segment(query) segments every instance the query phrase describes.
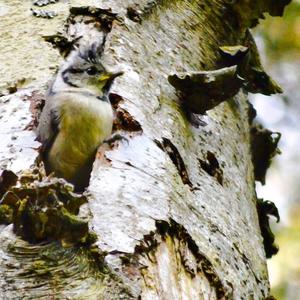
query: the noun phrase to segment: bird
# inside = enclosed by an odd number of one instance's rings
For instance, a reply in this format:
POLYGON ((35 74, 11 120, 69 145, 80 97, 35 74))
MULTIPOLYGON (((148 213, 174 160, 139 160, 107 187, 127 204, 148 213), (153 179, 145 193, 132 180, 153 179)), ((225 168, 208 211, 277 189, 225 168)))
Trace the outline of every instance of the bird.
POLYGON ((109 72, 103 65, 100 60, 99 56, 103 50, 104 41, 100 46, 97 42, 89 46, 82 46, 73 50, 69 56, 59 69, 55 78, 46 95, 45 105, 41 113, 37 130, 37 140, 42 143, 41 150, 41 156, 44 163, 45 169, 47 175, 53 173, 56 177, 63 178, 74 185, 74 192, 82 192, 88 186, 93 164, 98 147, 112 134, 113 118, 113 110, 108 96, 110 88, 115 78, 123 74, 123 72, 109 72))

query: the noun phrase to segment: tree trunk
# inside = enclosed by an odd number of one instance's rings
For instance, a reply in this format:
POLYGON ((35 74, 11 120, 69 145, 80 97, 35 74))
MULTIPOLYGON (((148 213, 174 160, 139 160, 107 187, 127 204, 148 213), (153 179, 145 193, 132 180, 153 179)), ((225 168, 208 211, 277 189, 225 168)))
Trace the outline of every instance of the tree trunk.
MULTIPOLYGON (((243 45, 255 50, 248 28, 254 25, 263 12, 280 15, 285 4, 276 5, 270 0, 265 5, 259 2, 214 0, 140 1, 119 0, 91 1, 62 1, 39 9, 28 1, 12 0, 1 4, 2 49, 1 76, 1 168, 19 173, 31 167, 38 155, 33 128, 36 124, 29 112, 36 115, 48 82, 62 58, 54 47, 42 39, 50 41, 66 55, 73 40, 83 34, 83 40, 91 42, 104 32, 108 34, 102 59, 106 67, 124 70, 125 74, 116 80, 110 97, 116 112, 115 130, 129 140, 117 142, 111 149, 104 145, 99 149, 91 176, 88 199, 80 214, 89 220, 89 229, 97 234, 96 247, 79 246, 63 247, 58 243, 30 244, 12 233, 12 225, 2 226, 0 235, 1 245, 0 299, 207 299, 264 299, 270 296, 266 260, 256 209, 256 198, 250 141, 251 111, 245 90, 240 89, 236 95, 207 111, 207 115, 194 115, 187 104, 188 96, 168 82, 168 75, 184 73, 208 71, 227 66, 219 48, 223 46, 243 45), (39 17, 41 9, 57 11, 57 15, 50 19, 39 17)), ((216 92, 222 93, 216 85, 216 92)))

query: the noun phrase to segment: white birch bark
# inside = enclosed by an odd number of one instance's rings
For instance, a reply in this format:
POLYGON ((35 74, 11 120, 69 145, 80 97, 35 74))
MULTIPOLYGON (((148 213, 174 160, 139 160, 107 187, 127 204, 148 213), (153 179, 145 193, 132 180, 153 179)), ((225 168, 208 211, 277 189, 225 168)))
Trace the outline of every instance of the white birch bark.
MULTIPOLYGON (((0 281, 0 299, 158 299, 265 299, 270 295, 265 255, 256 210, 256 199, 250 142, 249 108, 247 96, 242 90, 234 97, 207 112, 207 116, 200 117, 205 124, 194 126, 184 111, 175 90, 168 82, 168 75, 180 72, 216 69, 220 57, 219 46, 236 45, 243 41, 247 27, 264 11, 268 11, 273 4, 260 4, 254 1, 252 6, 245 1, 238 4, 230 4, 225 1, 150 1, 144 0, 60 1, 43 9, 56 11, 58 15, 51 19, 33 17, 30 8, 38 9, 29 1, 13 0, 0 3, 1 27, 1 89, 4 95, 0 98, 1 120, 0 134, 1 138, 0 158, 1 168, 19 172, 30 167, 38 155, 34 132, 26 127, 31 119, 30 104, 42 98, 48 83, 62 59, 57 50, 41 38, 62 31, 71 7, 93 6, 112 10, 117 16, 108 35, 103 60, 105 66, 124 70, 126 74, 116 80, 112 90, 113 99, 117 100, 118 129, 129 141, 116 143, 115 148, 100 147, 91 177, 88 205, 90 230, 98 234, 97 246, 102 258, 97 260, 83 249, 64 249, 57 245, 29 245, 11 232, 11 225, 2 227, 0 235, 1 245, 0 267, 2 275, 0 281), (53 265, 44 262, 55 252, 53 265), (5 95, 9 87, 12 94, 5 95)), ((96 31, 92 22, 90 31, 96 31)))

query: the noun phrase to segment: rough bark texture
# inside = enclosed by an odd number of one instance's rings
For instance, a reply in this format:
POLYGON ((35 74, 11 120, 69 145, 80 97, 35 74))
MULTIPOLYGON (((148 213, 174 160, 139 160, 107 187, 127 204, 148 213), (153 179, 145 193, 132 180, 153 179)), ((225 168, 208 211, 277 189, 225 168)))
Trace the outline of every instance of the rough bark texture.
POLYGON ((111 149, 100 147, 94 167, 89 188, 89 201, 81 213, 89 219, 90 229, 97 234, 97 251, 79 247, 63 248, 57 243, 32 245, 13 235, 11 226, 2 227, 0 235, 1 245, 0 267, 0 299, 36 299, 40 297, 55 299, 200 299, 265 299, 270 295, 265 255, 257 217, 253 167, 251 160, 249 106, 246 94, 241 90, 236 96, 207 112, 207 116, 194 116, 185 111, 176 91, 168 82, 168 75, 180 72, 218 69, 222 58, 218 47, 226 45, 247 45, 247 30, 264 11, 275 15, 281 14, 285 3, 275 5, 271 0, 262 5, 259 1, 242 1, 238 4, 226 0, 176 1, 126 1, 122 0, 90 1, 62 1, 52 6, 59 14, 52 19, 37 18, 32 15, 30 1, 0 1, 1 25, 3 29, 1 56, 1 84, 3 95, 0 99, 1 117, 1 168, 10 169, 17 173, 31 166, 38 154, 33 127, 29 110, 35 114, 47 84, 62 58, 42 37, 54 35, 66 26, 70 30, 63 34, 74 39, 80 33, 94 32, 86 40, 95 38, 103 30, 109 31, 103 61, 105 66, 124 70, 125 74, 114 83, 112 98, 117 114, 116 129, 128 138, 128 143, 120 142, 111 149), (115 16, 103 11, 105 18, 97 11, 84 17, 84 10, 73 10, 71 18, 73 22, 67 21, 70 8, 84 5, 111 9, 115 16), (108 14, 110 26, 95 26, 106 22, 108 14), (193 124, 193 118, 200 118, 197 126, 193 124), (83 25, 86 18, 92 18, 90 23, 83 25), (7 89, 12 94, 4 95, 7 89))

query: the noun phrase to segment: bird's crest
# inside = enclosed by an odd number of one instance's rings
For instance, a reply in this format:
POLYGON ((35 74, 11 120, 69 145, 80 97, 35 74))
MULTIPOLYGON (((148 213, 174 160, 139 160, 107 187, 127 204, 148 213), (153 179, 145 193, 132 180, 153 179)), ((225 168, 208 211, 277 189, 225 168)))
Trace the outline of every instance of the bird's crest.
POLYGON ((106 40, 106 35, 104 35, 101 42, 100 41, 96 41, 91 44, 87 45, 82 44, 78 49, 79 57, 85 60, 94 64, 98 64, 103 53, 106 40))

